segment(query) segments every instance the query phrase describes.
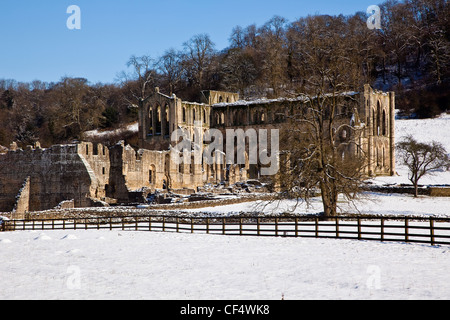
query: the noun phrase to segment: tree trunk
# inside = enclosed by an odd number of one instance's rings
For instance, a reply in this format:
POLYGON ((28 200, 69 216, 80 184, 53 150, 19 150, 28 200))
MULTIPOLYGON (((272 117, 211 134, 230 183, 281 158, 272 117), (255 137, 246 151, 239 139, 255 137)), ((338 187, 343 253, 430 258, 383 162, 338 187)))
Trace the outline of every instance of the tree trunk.
POLYGON ((414 197, 417 198, 418 198, 419 195, 418 190, 418 184, 416 181, 414 184, 414 197))
POLYGON ((324 215, 326 218, 333 217, 337 216, 337 200, 335 195, 330 192, 327 187, 330 187, 325 184, 326 183, 321 183, 321 193, 322 201, 324 209, 324 215))

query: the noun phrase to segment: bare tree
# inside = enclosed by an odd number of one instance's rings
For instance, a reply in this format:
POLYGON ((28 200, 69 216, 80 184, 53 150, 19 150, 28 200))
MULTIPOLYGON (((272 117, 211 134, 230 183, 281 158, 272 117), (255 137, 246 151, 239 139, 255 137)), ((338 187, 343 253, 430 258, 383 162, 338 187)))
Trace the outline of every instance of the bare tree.
POLYGON ((229 50, 227 55, 224 58, 221 65, 223 79, 222 82, 228 91, 238 91, 244 99, 246 93, 245 90, 254 83, 258 76, 255 62, 251 53, 246 49, 235 48, 229 50))
POLYGON ((162 72, 163 77, 163 81, 167 83, 171 96, 175 91, 177 86, 181 80, 182 73, 181 54, 173 49, 168 49, 164 54, 159 60, 158 65, 158 70, 162 72))
POLYGON ((132 98, 130 101, 126 96, 125 98, 128 102, 130 106, 134 106, 143 107, 148 99, 152 96, 154 88, 156 84, 156 73, 155 69, 156 63, 150 56, 146 55, 139 57, 132 55, 126 66, 132 69, 131 73, 122 72, 118 75, 118 79, 122 86, 127 87, 132 98))
POLYGON ((286 81, 288 60, 287 55, 286 33, 285 29, 287 22, 287 20, 279 16, 275 16, 262 27, 259 29, 260 41, 258 45, 259 56, 262 62, 262 76, 264 82, 263 85, 268 85, 273 91, 273 95, 277 98, 280 94, 281 89, 286 81))
POLYGON ((365 177, 366 156, 358 142, 357 138, 363 129, 358 122, 358 102, 350 92, 359 69, 352 60, 348 58, 346 39, 333 37, 335 30, 342 30, 344 25, 341 19, 324 16, 303 19, 298 26, 298 49, 297 53, 299 78, 303 78, 303 83, 298 89, 304 102, 294 105, 290 112, 284 112, 281 116, 287 115, 288 122, 282 135, 281 147, 285 155, 281 165, 281 178, 278 177, 282 194, 289 197, 310 199, 314 192, 320 192, 324 209, 324 216, 329 217, 337 215, 338 197, 341 193, 349 199, 353 199, 361 192, 365 177))
POLYGON ((183 44, 185 56, 184 61, 184 65, 188 72, 192 77, 193 83, 200 88, 204 85, 204 75, 208 67, 212 57, 214 53, 214 44, 210 39, 209 35, 205 34, 200 34, 194 36, 189 40, 183 44))
POLYGON ((400 159, 404 165, 409 169, 409 180, 413 183, 415 191, 414 196, 418 198, 418 188, 420 179, 427 175, 437 171, 438 170, 449 170, 450 166, 450 158, 442 144, 438 142, 434 141, 430 143, 423 143, 416 141, 410 134, 396 146, 400 155, 400 159))

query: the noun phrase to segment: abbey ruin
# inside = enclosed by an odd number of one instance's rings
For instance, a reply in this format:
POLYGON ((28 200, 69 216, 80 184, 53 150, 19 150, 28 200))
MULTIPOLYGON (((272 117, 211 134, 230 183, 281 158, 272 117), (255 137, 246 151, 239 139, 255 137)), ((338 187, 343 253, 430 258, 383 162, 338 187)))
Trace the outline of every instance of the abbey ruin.
MULTIPOLYGON (((216 161, 210 164, 203 161, 190 161, 182 164, 174 162, 171 153, 173 146, 173 133, 181 129, 195 135, 197 130, 201 135, 200 154, 207 147, 203 135, 208 129, 215 129, 223 132, 227 129, 262 130, 281 128, 286 125, 286 118, 295 109, 302 108, 304 102, 300 99, 284 99, 241 101, 238 94, 218 91, 203 91, 201 102, 185 102, 175 96, 164 95, 157 87, 153 95, 139 111, 139 150, 120 142, 109 148, 102 145, 82 142, 43 149, 38 143, 22 151, 14 142, 8 150, 0 151, 0 212, 14 212, 21 213, 51 209, 58 206, 87 207, 102 205, 136 203, 144 201, 147 194, 157 191, 169 190, 182 194, 193 194, 200 188, 208 184, 214 185, 218 184, 231 185, 251 179, 261 179, 262 164, 249 162, 249 153, 244 151, 245 163, 236 164, 228 162, 223 152, 214 153, 216 161)), ((348 103, 349 116, 347 120, 350 125, 364 129, 356 136, 351 130, 339 133, 341 141, 356 140, 367 157, 367 176, 395 174, 395 96, 393 92, 386 93, 377 91, 366 85, 361 93, 352 93, 348 103)), ((350 155, 360 151, 347 144, 346 152, 350 155)))

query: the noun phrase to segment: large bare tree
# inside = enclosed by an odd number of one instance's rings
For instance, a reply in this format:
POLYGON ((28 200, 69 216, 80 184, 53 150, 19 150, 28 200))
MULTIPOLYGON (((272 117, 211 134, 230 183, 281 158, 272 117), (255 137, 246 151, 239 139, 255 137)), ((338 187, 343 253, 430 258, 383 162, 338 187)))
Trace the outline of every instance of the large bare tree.
POLYGON ((214 53, 214 44, 210 38, 208 34, 200 34, 194 36, 183 44, 184 50, 184 64, 185 70, 190 76, 191 80, 196 87, 201 88, 204 84, 204 76, 211 61, 212 57, 214 53))
POLYGON ((152 95, 154 91, 154 87, 156 86, 156 79, 157 75, 155 70, 156 68, 156 63, 154 59, 147 55, 144 55, 139 57, 132 55, 127 63, 127 67, 131 69, 131 72, 121 72, 118 76, 118 80, 123 87, 127 87, 130 95, 132 99, 128 99, 128 95, 124 96, 130 106, 139 107, 143 107, 147 101, 152 95))
POLYGON ((297 61, 300 83, 297 96, 302 97, 301 101, 294 104, 287 116, 288 122, 282 135, 281 148, 283 152, 280 175, 277 177, 282 195, 293 198, 301 197, 309 200, 317 191, 321 195, 325 217, 337 216, 338 197, 341 193, 351 200, 360 192, 365 179, 365 156, 356 138, 362 129, 358 125, 357 102, 352 91, 355 82, 354 78, 359 76, 359 67, 348 56, 346 39, 334 37, 336 30, 342 30, 345 26, 342 19, 325 16, 307 18, 297 24, 297 61))

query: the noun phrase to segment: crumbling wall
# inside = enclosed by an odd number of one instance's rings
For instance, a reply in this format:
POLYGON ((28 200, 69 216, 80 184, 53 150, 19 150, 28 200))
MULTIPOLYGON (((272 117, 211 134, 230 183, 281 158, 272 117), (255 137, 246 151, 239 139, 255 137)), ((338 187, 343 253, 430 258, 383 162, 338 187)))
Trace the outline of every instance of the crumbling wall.
POLYGON ((167 160, 169 156, 169 151, 152 151, 143 149, 136 151, 129 145, 125 146, 124 142, 122 141, 110 148, 110 160, 111 164, 110 171, 109 183, 106 189, 106 193, 107 197, 117 199, 122 202, 130 200, 130 192, 134 192, 145 188, 153 191, 157 189, 163 189, 168 186, 168 181, 170 178, 169 168, 170 164, 167 160))
POLYGON ((95 198, 98 187, 98 182, 94 172, 86 167, 86 161, 78 153, 78 145, 57 145, 48 149, 34 148, 30 147, 26 150, 16 149, 0 156, 0 211, 9 212, 13 210, 16 204, 16 198, 25 181, 29 176, 29 211, 35 211, 51 209, 63 201, 74 199, 75 207, 85 207, 90 205, 90 198, 95 198))
POLYGON ((109 149, 101 144, 95 144, 87 142, 82 142, 77 145, 77 150, 78 154, 84 163, 87 169, 90 173, 93 178, 93 186, 92 186, 95 190, 93 194, 93 198, 98 199, 102 199, 106 197, 105 186, 109 183, 110 169, 110 160, 109 149))

